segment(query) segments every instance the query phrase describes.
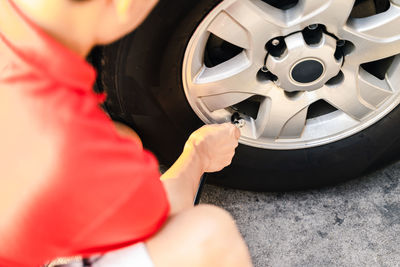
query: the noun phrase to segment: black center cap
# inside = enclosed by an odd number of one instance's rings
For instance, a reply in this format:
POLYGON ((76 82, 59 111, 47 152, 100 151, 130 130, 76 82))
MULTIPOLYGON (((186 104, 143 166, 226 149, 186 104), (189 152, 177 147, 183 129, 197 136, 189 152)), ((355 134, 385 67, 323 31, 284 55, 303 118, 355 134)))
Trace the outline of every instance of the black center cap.
POLYGON ((296 82, 303 83, 309 83, 314 81, 318 79, 323 74, 324 68, 322 64, 318 61, 314 60, 306 60, 297 64, 292 70, 291 76, 296 82))

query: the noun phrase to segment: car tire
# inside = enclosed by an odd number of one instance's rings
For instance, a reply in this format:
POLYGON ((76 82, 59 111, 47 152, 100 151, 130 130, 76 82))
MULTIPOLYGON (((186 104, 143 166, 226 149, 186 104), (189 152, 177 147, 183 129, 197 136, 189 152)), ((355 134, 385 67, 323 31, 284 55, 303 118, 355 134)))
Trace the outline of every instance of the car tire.
MULTIPOLYGON (((105 90, 108 96, 105 107, 113 119, 124 122, 133 127, 142 138, 145 146, 156 154, 162 164, 169 166, 178 157, 189 134, 204 124, 195 113, 187 101, 182 83, 182 64, 187 46, 194 31, 208 13, 222 1, 218 0, 204 0, 198 1, 177 0, 173 1, 161 1, 142 26, 133 33, 113 44, 96 50, 95 64, 98 68, 99 76, 97 84, 98 90, 105 90)), ((346 138, 328 144, 301 149, 283 150, 266 149, 240 144, 231 166, 218 173, 210 175, 209 182, 235 188, 263 191, 297 190, 333 184, 357 177, 373 169, 394 158, 400 150, 400 110, 397 106, 387 115, 371 126, 346 138)))

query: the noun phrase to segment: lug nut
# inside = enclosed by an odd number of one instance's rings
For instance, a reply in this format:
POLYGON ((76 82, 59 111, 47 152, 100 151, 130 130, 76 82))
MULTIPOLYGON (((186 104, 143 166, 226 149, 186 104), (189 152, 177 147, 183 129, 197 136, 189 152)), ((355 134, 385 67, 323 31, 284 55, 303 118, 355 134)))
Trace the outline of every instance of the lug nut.
POLYGON ((280 43, 281 42, 277 39, 273 39, 275 40, 271 40, 273 41, 271 42, 273 46, 278 46, 280 43))
POLYGON ((346 41, 344 40, 337 40, 337 46, 339 47, 343 47, 345 45, 346 41))
POLYGON ((284 38, 285 37, 276 37, 268 41, 268 42, 265 47, 269 54, 275 57, 279 57, 283 54, 286 49, 286 44, 284 38))
POLYGON ((256 73, 257 80, 262 81, 275 81, 277 80, 277 76, 270 72, 272 71, 268 70, 266 66, 264 66, 256 73))
POLYGON ((302 33, 305 41, 308 45, 313 45, 317 44, 322 40, 323 36, 323 27, 318 24, 312 24, 303 29, 302 33))
POLYGON ((340 40, 342 39, 338 40, 337 41, 337 45, 336 50, 334 55, 335 59, 339 60, 340 59, 344 57, 345 56, 346 44, 347 43, 346 40, 340 40))
POLYGON ((312 30, 316 30, 318 28, 318 24, 312 24, 308 26, 308 29, 312 30))

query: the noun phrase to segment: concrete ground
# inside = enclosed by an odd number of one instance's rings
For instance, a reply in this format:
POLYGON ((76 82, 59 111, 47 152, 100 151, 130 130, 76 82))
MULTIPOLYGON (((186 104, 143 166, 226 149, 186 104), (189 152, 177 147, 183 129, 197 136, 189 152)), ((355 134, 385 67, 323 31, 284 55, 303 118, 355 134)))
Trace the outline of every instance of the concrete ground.
POLYGON ((233 215, 249 247, 255 267, 277 266, 400 266, 400 161, 383 169, 362 178, 334 187, 302 192, 288 193, 259 193, 228 189, 206 185, 200 202, 213 204, 225 208, 233 215))

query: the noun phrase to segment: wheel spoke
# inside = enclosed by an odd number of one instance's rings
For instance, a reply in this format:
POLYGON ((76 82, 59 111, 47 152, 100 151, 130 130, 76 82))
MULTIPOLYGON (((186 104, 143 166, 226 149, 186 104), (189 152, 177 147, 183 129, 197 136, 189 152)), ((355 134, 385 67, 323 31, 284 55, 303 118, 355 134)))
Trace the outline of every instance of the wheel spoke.
POLYGON ((399 55, 395 57, 391 65, 386 74, 386 79, 392 91, 396 92, 400 90, 400 74, 399 76, 400 70, 400 55, 399 55))
POLYGON ((257 80, 257 76, 258 68, 251 64, 244 53, 243 53, 223 63, 211 68, 204 67, 194 80, 193 84, 193 88, 197 95, 199 97, 222 94, 227 93, 238 92, 264 95, 269 89, 262 83, 257 80))
POLYGON ((291 98, 286 96, 283 90, 278 88, 275 90, 271 90, 267 99, 261 103, 259 113, 256 122, 257 134, 257 138, 264 138, 275 139, 280 137, 283 138, 291 138, 300 137, 305 126, 307 111, 309 105, 318 100, 315 94, 306 92, 295 98, 291 98))
POLYGON ((254 95, 266 95, 270 89, 270 88, 274 86, 272 82, 266 82, 262 83, 257 80, 257 75, 258 69, 249 62, 245 53, 242 53, 234 58, 212 68, 203 67, 201 71, 195 78, 192 84, 192 91, 195 92, 197 97, 202 99, 203 103, 212 111, 228 107, 240 102, 254 95))
POLYGON ((309 0, 300 0, 298 5, 289 11, 289 16, 287 17, 292 19, 287 23, 291 25, 301 24, 299 25, 305 26, 316 23, 324 24, 329 31, 336 34, 338 29, 342 28, 345 24, 349 16, 354 5, 355 0, 321 0, 317 1, 309 0))
POLYGON ((365 18, 351 19, 347 25, 340 34, 340 37, 344 39, 349 40, 355 45, 356 49, 350 54, 345 59, 353 64, 360 64, 377 60, 392 56, 400 53, 400 6, 392 5, 386 12, 365 18))
POLYGON ((322 98, 333 106, 342 111, 354 119, 360 121, 374 110, 374 106, 368 103, 360 97, 359 89, 358 84, 353 74, 356 70, 351 71, 343 68, 344 76, 344 82, 337 86, 326 86, 318 92, 322 98))
POLYGON ((281 29, 284 27, 285 15, 283 11, 258 0, 257 1, 241 0, 237 0, 225 8, 224 11, 225 15, 220 15, 220 20, 224 20, 227 24, 226 28, 223 26, 218 26, 213 23, 211 25, 210 31, 225 40, 245 48, 249 48, 249 54, 253 62, 261 67, 265 56, 264 46, 270 39, 276 36, 280 36, 282 33, 281 29), (231 30, 231 33, 227 33, 226 30, 231 30), (243 30, 245 30, 246 37, 245 38, 243 30))
POLYGON ((286 123, 281 132, 279 136, 281 138, 296 138, 301 137, 302 134, 305 126, 307 117, 308 107, 306 107, 294 116, 286 123))
POLYGON ((245 29, 236 21, 225 12, 222 12, 212 21, 207 30, 220 38, 233 44, 239 47, 246 49, 250 48, 250 42, 249 37, 245 29))
POLYGON ((284 26, 285 16, 284 12, 281 10, 273 7, 263 2, 258 0, 254 1, 246 0, 237 0, 232 4, 228 6, 225 10, 227 13, 248 31, 248 33, 254 37, 262 33, 267 33, 271 31, 274 32, 270 34, 278 33, 280 27, 284 26))
POLYGON ((233 92, 231 93, 227 93, 216 95, 201 97, 202 102, 204 103, 211 112, 225 108, 232 106, 245 100, 249 98, 255 94, 241 93, 237 93, 233 92))
POLYGON ((390 89, 388 83, 384 80, 380 80, 367 72, 361 68, 360 69, 358 80, 358 84, 360 92, 360 96, 362 99, 376 108, 388 98, 394 94, 390 89))

